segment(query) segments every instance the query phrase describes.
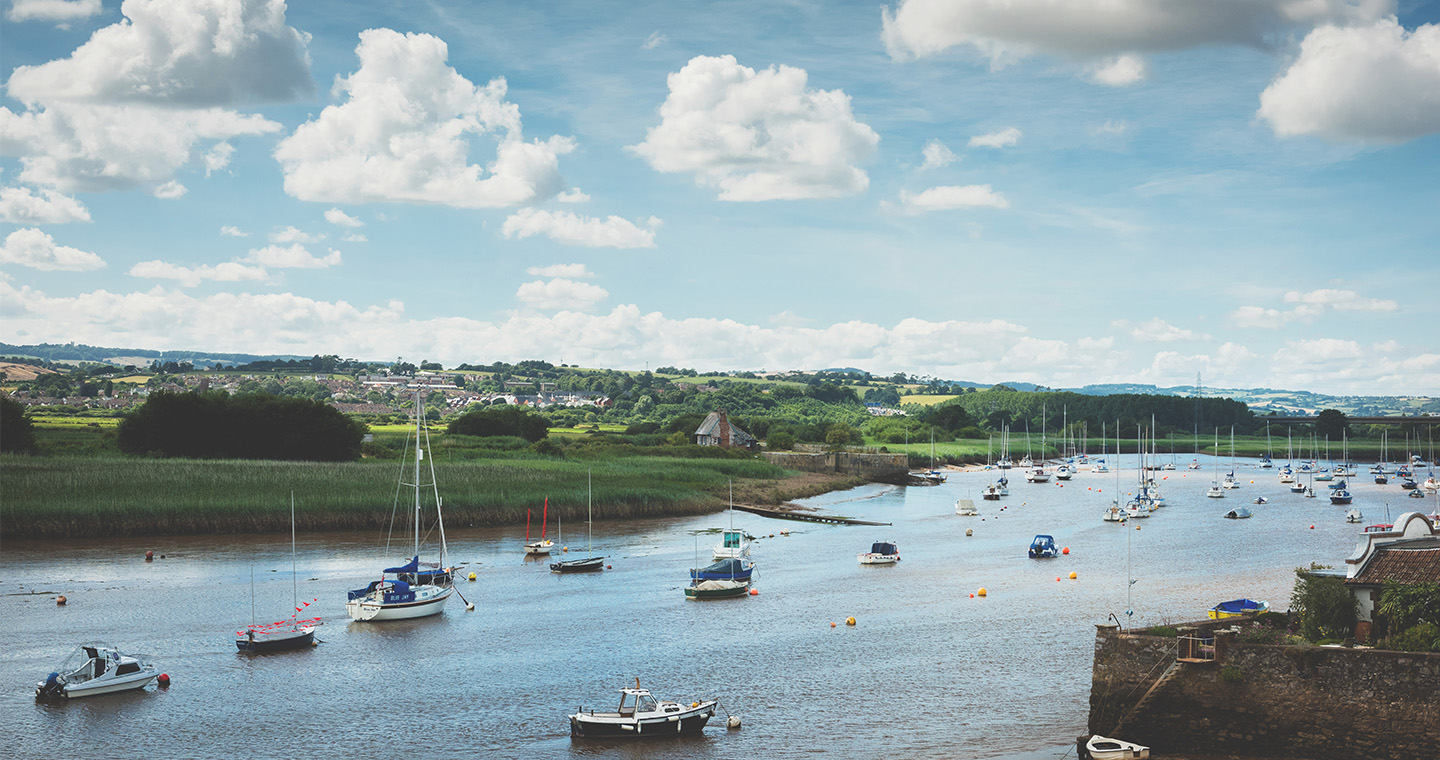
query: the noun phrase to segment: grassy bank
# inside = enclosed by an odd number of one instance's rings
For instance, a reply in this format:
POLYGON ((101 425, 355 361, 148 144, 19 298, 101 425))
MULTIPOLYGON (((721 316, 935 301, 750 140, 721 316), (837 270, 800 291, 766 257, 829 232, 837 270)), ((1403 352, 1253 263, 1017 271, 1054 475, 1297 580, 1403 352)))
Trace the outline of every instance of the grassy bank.
MULTIPOLYGON (((295 493, 300 531, 383 529, 391 524, 401 466, 396 460, 331 463, 166 460, 98 457, 6 457, 0 460, 0 520, 6 538, 154 535, 289 531, 289 492, 295 493)), ((539 509, 545 497, 566 520, 582 520, 586 512, 586 471, 593 471, 596 520, 703 513, 722 508, 732 479, 738 502, 773 503, 857 484, 858 480, 797 475, 755 459, 683 459, 671 457, 625 457, 588 461, 517 457, 504 459, 437 463, 436 470, 444 500, 447 527, 520 524, 527 508, 539 509)), ((401 519, 413 492, 399 494, 401 519)))

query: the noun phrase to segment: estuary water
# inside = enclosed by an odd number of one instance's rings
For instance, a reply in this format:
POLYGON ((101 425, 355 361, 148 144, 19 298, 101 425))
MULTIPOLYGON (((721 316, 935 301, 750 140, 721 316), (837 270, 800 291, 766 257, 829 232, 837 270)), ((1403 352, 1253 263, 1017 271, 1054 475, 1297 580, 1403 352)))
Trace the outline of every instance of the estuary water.
MULTIPOLYGON (((1196 620, 1218 601, 1247 596, 1286 609, 1296 567, 1315 561, 1339 565, 1357 543, 1357 526, 1344 523, 1345 508, 1292 494, 1268 471, 1242 459, 1236 471, 1243 488, 1207 500, 1215 460, 1199 456, 1205 470, 1157 472, 1170 505, 1127 526, 1101 522, 1101 513, 1118 491, 1116 475, 1083 472, 1067 483, 1027 484, 1019 470, 1009 471, 1011 497, 982 502, 980 492, 999 472, 954 473, 937 487, 868 486, 807 501, 832 513, 893 523, 884 527, 834 526, 774 520, 743 513, 594 524, 594 547, 613 567, 598 575, 559 576, 521 554, 525 531, 447 527, 452 559, 479 579, 457 585, 475 612, 453 597, 443 615, 414 621, 352 624, 343 610, 346 590, 362 586, 407 553, 372 534, 301 535, 297 560, 299 597, 326 621, 312 650, 258 657, 236 654, 232 635, 251 619, 252 589, 261 623, 288 616, 292 592, 289 536, 175 538, 3 543, 0 555, 0 757, 90 758, 293 757, 762 758, 839 757, 1061 758, 1086 726, 1095 625, 1114 615, 1128 627, 1196 620), (566 715, 580 706, 613 709, 619 689, 638 678, 661 699, 717 698, 744 726, 727 732, 723 712, 699 737, 614 744, 571 740, 566 715), (173 685, 55 705, 34 703, 33 688, 77 643, 103 641, 152 656, 173 685), (682 596, 689 567, 708 562, 717 529, 731 521, 754 535, 758 596, 697 603, 682 596), (898 543, 903 560, 895 566, 860 566, 855 557, 879 539, 898 543), (1028 560, 1025 550, 1036 533, 1050 533, 1070 554, 1054 560, 1028 560), (955 516, 955 500, 974 498, 980 517, 955 516), (1222 520, 1223 512, 1244 504, 1256 513, 1250 520, 1222 520)), ((1398 488, 1350 480, 1368 524, 1435 502, 1404 499, 1398 488)), ((1118 490, 1134 491, 1134 458, 1126 456, 1118 490)), ((585 538, 568 525, 565 540, 577 557, 585 538)))

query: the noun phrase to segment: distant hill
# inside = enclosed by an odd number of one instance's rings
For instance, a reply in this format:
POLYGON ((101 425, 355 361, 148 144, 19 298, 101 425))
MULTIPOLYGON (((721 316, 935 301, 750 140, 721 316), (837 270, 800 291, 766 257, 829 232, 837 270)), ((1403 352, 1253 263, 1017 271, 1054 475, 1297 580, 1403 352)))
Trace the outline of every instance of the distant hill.
POLYGON ((59 344, 17 345, 0 342, 0 355, 31 357, 56 362, 92 362, 114 364, 119 366, 148 364, 153 360, 181 362, 189 362, 197 368, 208 368, 220 363, 230 364, 235 363, 241 364, 259 360, 297 359, 310 358, 293 355, 261 355, 183 350, 160 351, 144 349, 99 347, 73 343, 59 344))

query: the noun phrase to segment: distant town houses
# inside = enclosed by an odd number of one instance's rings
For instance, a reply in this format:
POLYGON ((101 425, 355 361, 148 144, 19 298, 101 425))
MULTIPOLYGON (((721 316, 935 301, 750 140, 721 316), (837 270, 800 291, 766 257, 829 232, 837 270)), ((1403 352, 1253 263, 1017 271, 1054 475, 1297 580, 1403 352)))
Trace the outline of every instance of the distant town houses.
POLYGON ((866 402, 865 405, 867 412, 873 416, 883 417, 900 416, 908 416, 907 412, 896 408, 886 407, 879 404, 866 402))

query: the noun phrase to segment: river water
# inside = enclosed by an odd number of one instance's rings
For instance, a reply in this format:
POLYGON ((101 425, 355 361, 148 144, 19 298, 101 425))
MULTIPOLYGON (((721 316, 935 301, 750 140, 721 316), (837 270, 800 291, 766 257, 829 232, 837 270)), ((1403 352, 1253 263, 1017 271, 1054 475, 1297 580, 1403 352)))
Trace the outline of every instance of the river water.
MULTIPOLYGON (((521 555, 524 529, 448 530, 451 555, 479 580, 458 585, 475 612, 453 597, 443 615, 417 621, 350 623, 343 610, 346 589, 360 587, 402 556, 373 535, 333 534, 299 537, 299 596, 327 619, 314 650, 260 657, 237 655, 232 634, 251 619, 251 579, 261 622, 288 616, 292 590, 289 536, 5 543, 0 550, 0 704, 7 719, 0 757, 374 757, 693 758, 893 757, 1060 758, 1086 728, 1094 627, 1114 614, 1128 627, 1195 620, 1219 600, 1251 596, 1285 610, 1296 568, 1316 560, 1339 565, 1358 540, 1341 507, 1289 493, 1273 472, 1240 462, 1241 489, 1218 501, 1204 498, 1213 460, 1201 457, 1206 470, 1159 472, 1170 506, 1126 527, 1099 520, 1116 490, 1116 475, 1082 473, 1069 483, 1029 484, 1013 469, 1008 500, 984 503, 978 495, 996 473, 953 473, 945 485, 925 488, 869 486, 808 501, 837 514, 894 523, 890 527, 828 526, 733 514, 734 524, 756 535, 757 597, 706 602, 687 601, 682 592, 688 568, 707 557, 729 515, 595 524, 594 546, 614 567, 600 575, 558 576, 521 555), (715 698, 744 724, 727 732, 723 713, 697 738, 623 744, 571 741, 566 715, 580 705, 613 709, 618 689, 638 678, 661 699, 715 698), (151 655, 173 680, 172 687, 51 705, 33 702, 33 688, 75 645, 97 640, 151 655), (904 560, 895 566, 860 566, 855 558, 877 539, 897 542, 904 560), (1071 554, 1055 560, 1028 560, 1025 550, 1035 533, 1051 533, 1071 554), (981 517, 955 516, 955 499, 975 498, 981 517), (1251 520, 1224 520, 1222 513, 1243 504, 1256 512, 1251 520)), ((1372 523, 1423 503, 1352 477, 1356 502, 1372 523)), ((1128 456, 1121 491, 1132 491, 1133 459, 1128 456)), ((565 540, 577 552, 583 544, 571 530, 565 540)))

